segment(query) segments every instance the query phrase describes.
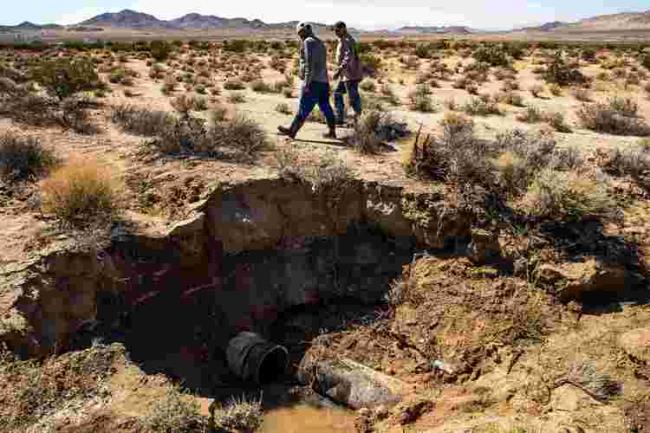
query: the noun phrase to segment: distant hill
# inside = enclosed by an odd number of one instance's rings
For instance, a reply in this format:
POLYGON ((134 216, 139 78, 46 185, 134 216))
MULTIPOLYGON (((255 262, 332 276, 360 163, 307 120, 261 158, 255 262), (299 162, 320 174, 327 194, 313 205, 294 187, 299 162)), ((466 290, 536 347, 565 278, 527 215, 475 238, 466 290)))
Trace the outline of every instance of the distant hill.
POLYGON ((584 19, 571 23, 557 21, 548 23, 535 27, 528 27, 516 30, 514 31, 537 32, 555 32, 559 33, 566 32, 596 32, 613 31, 650 30, 650 10, 643 12, 629 12, 616 14, 602 15, 584 19))
POLYGON ((158 19, 151 15, 127 9, 116 13, 105 13, 92 18, 77 24, 77 26, 98 27, 129 28, 137 29, 146 28, 163 28, 170 27, 169 23, 158 19))
POLYGON ((460 26, 433 26, 429 27, 423 26, 407 26, 399 28, 395 31, 399 33, 410 34, 468 34, 476 32, 468 27, 460 26))
MULTIPOLYGON (((172 20, 162 20, 152 15, 126 9, 115 13, 104 13, 79 23, 65 27, 52 24, 40 25, 26 21, 16 26, 0 26, 1 32, 27 32, 64 29, 80 31, 87 28, 95 31, 112 28, 125 29, 165 29, 182 31, 187 30, 216 30, 223 29, 251 31, 261 30, 293 31, 298 21, 274 23, 266 23, 258 19, 234 18, 226 18, 213 15, 204 15, 196 13, 190 13, 172 20)), ((507 33, 558 33, 645 30, 650 32, 650 11, 644 12, 631 12, 597 16, 572 23, 556 21, 537 26, 516 29, 507 33)), ((408 35, 456 34, 460 35, 480 33, 483 31, 463 26, 405 26, 389 33, 408 35)), ((325 24, 313 23, 318 32, 323 32, 327 29, 325 24)))
POLYGON ((539 26, 525 27, 514 30, 517 31, 529 31, 548 32, 552 31, 558 28, 561 28, 569 24, 564 22, 558 21, 553 21, 539 26))

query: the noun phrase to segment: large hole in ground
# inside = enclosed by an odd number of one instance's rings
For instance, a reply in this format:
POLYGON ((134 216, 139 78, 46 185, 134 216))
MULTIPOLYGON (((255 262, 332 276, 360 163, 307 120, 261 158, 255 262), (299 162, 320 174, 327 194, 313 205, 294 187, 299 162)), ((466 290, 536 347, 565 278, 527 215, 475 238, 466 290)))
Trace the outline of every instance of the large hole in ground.
POLYGON ((140 260, 137 287, 121 299, 107 298, 100 308, 101 333, 105 339, 124 343, 132 358, 148 373, 162 373, 178 381, 197 394, 219 399, 225 399, 256 387, 254 383, 242 380, 229 369, 226 352, 229 340, 242 331, 252 331, 287 348, 290 362, 287 374, 278 377, 283 354, 272 351, 260 366, 260 381, 292 384, 293 370, 307 348, 310 340, 321 333, 348 326, 356 321, 369 322, 383 307, 391 282, 401 274, 404 265, 411 262, 415 248, 415 239, 411 237, 390 238, 376 227, 368 224, 354 224, 341 236, 303 238, 283 243, 283 248, 225 254, 219 258, 218 266, 208 261, 192 269, 175 269, 167 262, 175 253, 152 254, 135 245, 118 247, 140 260))

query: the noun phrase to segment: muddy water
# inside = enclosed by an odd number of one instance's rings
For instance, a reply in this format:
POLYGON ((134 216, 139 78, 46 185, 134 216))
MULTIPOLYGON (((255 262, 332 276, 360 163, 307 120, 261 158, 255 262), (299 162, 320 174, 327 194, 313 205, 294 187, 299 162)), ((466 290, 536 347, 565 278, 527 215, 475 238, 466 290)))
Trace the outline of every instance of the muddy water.
POLYGON ((342 409, 334 408, 318 408, 311 406, 302 404, 299 405, 271 410, 266 413, 263 424, 259 432, 265 433, 347 433, 355 431, 354 422, 355 417, 353 413, 342 409))

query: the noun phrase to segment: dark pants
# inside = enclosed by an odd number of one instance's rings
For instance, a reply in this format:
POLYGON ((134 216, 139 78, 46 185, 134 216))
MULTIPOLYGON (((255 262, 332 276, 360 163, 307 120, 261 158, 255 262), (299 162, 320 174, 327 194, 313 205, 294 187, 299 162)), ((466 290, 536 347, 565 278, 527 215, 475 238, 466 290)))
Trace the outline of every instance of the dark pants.
POLYGON ((362 104, 358 89, 360 81, 357 80, 353 81, 340 81, 334 93, 334 98, 337 115, 337 120, 344 123, 346 115, 346 110, 344 100, 344 96, 347 92, 349 98, 350 104, 357 115, 360 115, 362 111, 362 104))
POLYGON ((301 92, 298 111, 294 119, 294 123, 296 130, 299 129, 306 120, 316 105, 317 103, 320 110, 326 119, 328 126, 333 127, 335 126, 335 116, 329 100, 329 92, 330 88, 328 83, 312 82, 309 86, 309 91, 306 93, 304 86, 301 92))

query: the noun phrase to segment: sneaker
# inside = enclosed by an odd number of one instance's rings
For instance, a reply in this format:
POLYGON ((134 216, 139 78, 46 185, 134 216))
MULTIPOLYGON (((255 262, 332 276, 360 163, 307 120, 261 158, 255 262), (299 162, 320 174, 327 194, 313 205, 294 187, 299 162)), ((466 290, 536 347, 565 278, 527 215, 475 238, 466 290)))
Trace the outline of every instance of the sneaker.
POLYGON ((337 138, 335 130, 331 130, 323 134, 322 137, 326 139, 337 139, 337 138))

